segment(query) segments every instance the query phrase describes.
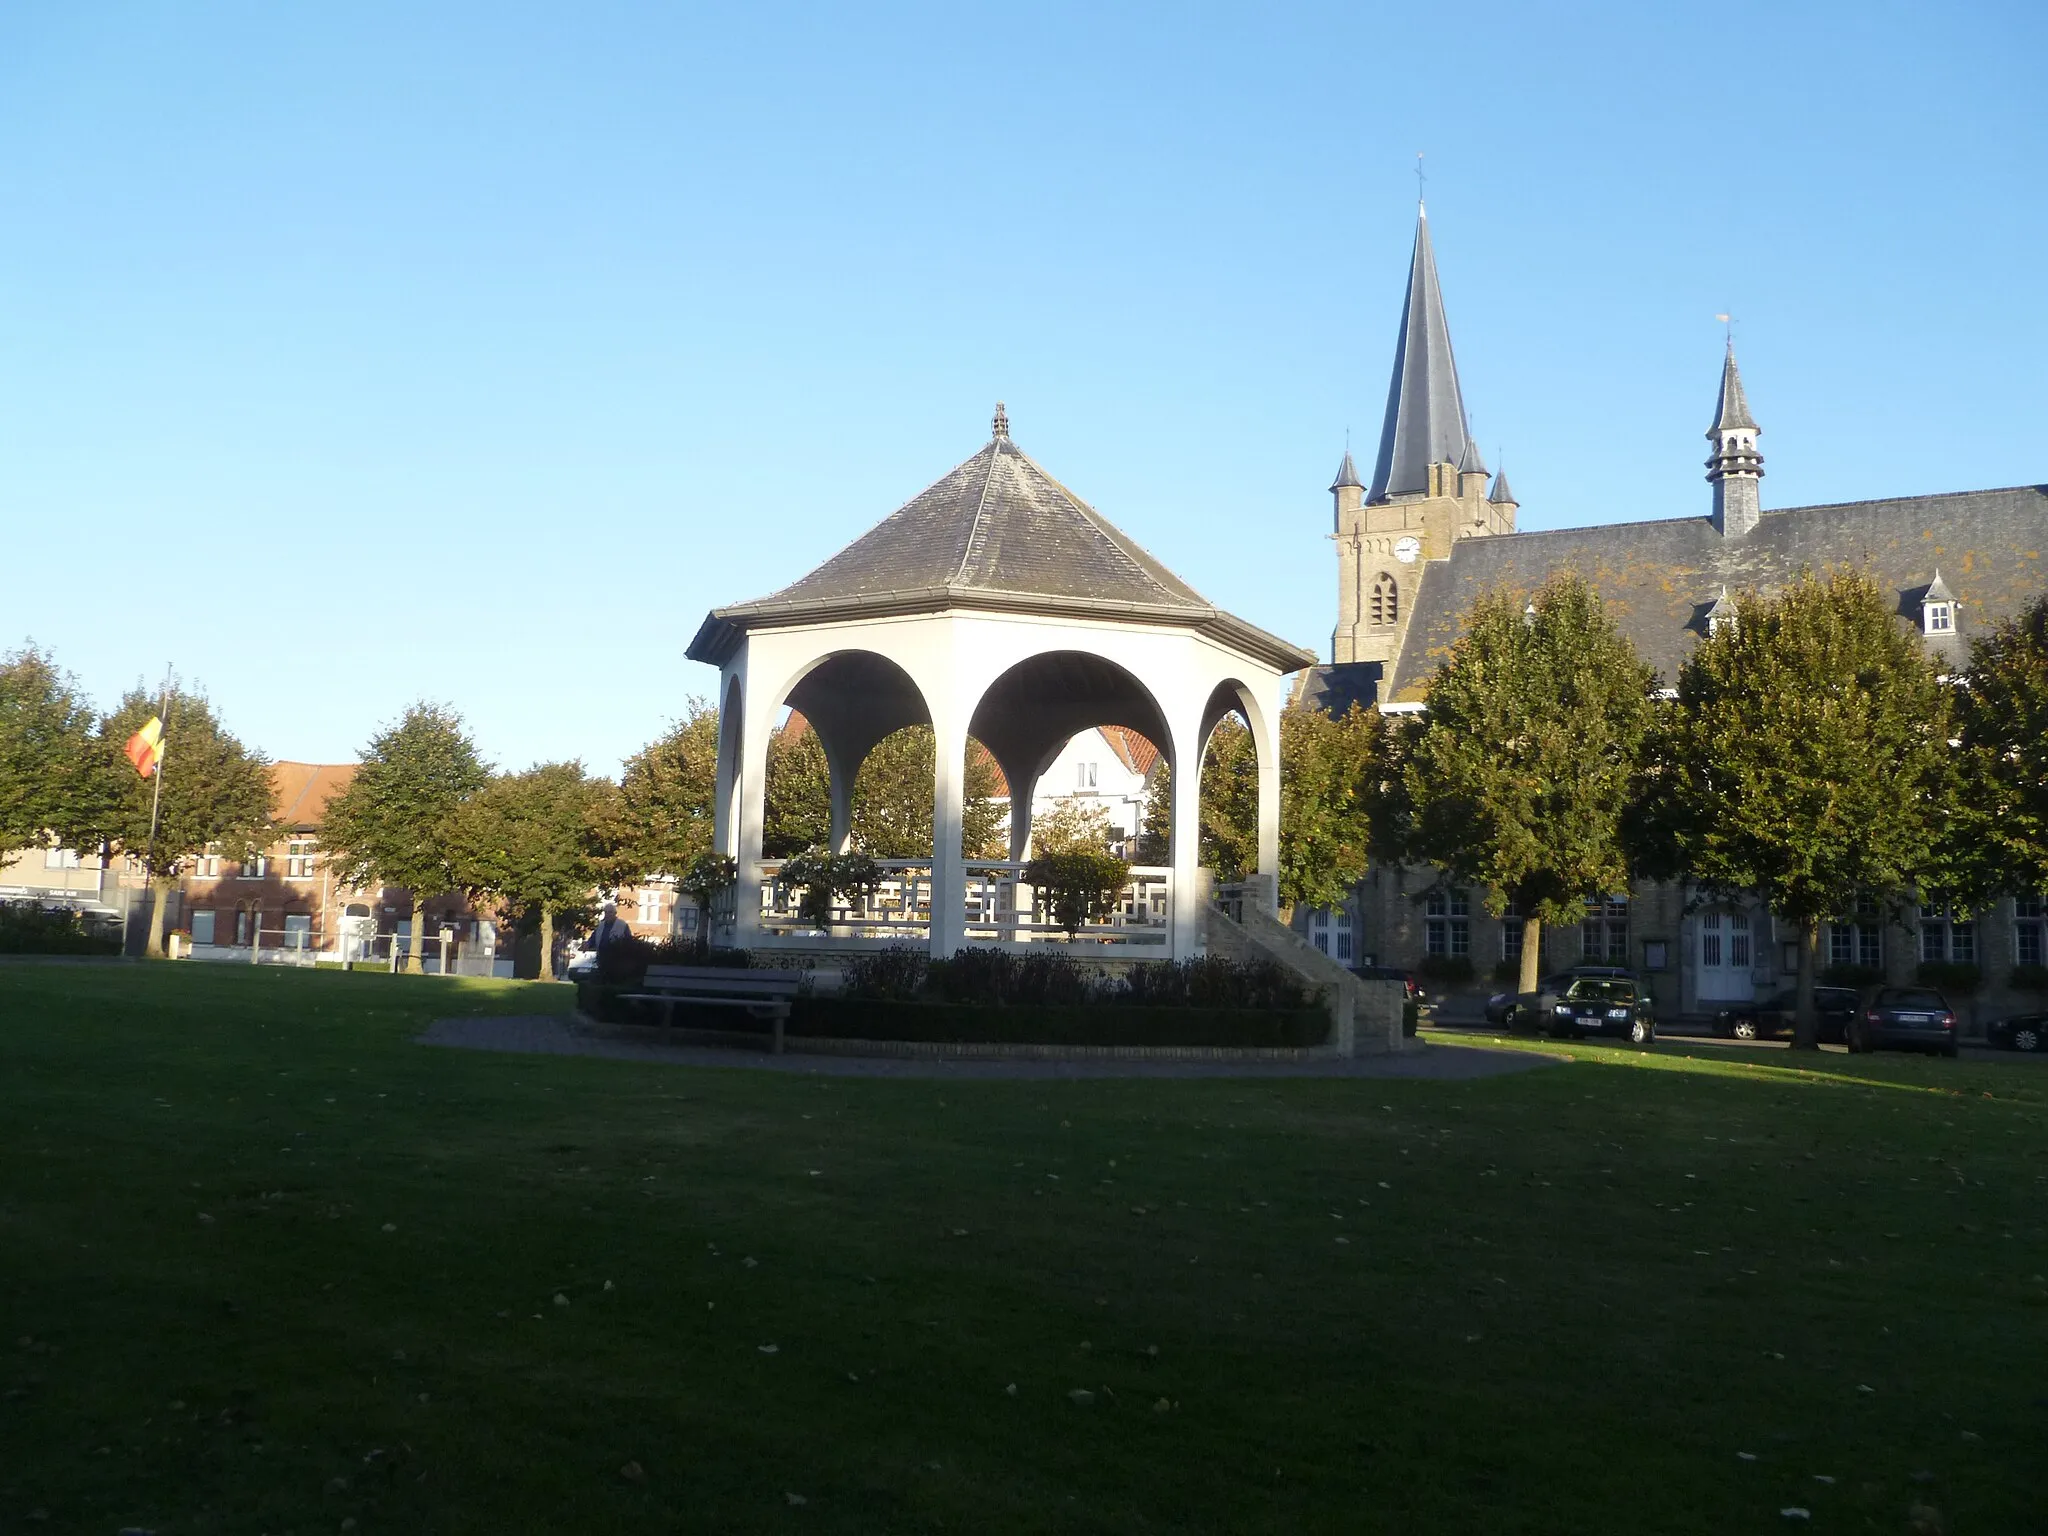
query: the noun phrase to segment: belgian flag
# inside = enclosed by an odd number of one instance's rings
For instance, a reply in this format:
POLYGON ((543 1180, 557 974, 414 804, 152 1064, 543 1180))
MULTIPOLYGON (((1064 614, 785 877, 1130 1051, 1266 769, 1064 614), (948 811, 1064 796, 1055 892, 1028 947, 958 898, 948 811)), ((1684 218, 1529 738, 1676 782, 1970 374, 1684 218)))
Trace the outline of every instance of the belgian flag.
POLYGON ((159 770, 165 749, 160 718, 152 716, 143 727, 128 740, 123 751, 141 777, 148 778, 159 770))

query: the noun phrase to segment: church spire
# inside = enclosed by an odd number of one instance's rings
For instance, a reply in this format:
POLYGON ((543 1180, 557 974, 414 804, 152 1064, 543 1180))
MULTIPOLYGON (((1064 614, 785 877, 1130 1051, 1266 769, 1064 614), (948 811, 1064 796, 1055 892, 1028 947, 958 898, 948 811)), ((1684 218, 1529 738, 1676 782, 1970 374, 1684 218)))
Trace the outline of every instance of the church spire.
POLYGON ((1407 291, 1377 463, 1367 501, 1378 502, 1393 496, 1428 491, 1428 466, 1435 463, 1461 464, 1472 451, 1466 421, 1425 211, 1419 209, 1407 291))
POLYGON ((1713 488, 1712 522, 1725 538, 1745 536, 1760 519, 1760 482, 1763 460, 1754 443, 1762 431, 1749 411, 1730 337, 1728 341, 1715 420, 1705 434, 1714 449, 1706 465, 1708 479, 1713 488))

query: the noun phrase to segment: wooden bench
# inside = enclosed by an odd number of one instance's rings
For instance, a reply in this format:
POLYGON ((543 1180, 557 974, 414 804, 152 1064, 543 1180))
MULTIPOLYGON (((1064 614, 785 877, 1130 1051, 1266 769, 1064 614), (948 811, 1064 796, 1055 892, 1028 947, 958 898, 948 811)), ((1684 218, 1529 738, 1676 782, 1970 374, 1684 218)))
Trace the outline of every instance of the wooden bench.
POLYGON ((797 971, 669 965, 651 965, 644 976, 642 991, 622 995, 625 1001, 661 1003, 665 1025, 671 1022, 676 1004, 740 1007, 755 1017, 772 1021, 772 1051, 783 1054, 785 1025, 803 979, 797 971))

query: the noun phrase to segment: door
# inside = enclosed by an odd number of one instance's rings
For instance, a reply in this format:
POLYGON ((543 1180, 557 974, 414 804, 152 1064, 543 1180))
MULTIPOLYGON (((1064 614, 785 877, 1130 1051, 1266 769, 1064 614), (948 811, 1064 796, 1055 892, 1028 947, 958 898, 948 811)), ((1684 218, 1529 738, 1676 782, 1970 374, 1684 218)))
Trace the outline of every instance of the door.
POLYGON ((1696 997, 1701 1004, 1751 1001, 1753 997, 1753 939, 1750 915, 1745 912, 1708 909, 1696 917, 1696 997))

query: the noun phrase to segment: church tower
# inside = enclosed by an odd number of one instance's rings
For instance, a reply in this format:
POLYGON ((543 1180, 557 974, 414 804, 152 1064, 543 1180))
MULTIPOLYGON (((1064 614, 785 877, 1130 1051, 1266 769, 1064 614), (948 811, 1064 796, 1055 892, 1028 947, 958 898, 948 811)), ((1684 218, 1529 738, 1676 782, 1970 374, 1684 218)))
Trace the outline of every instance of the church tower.
POLYGON ((1336 663, 1391 662, 1400 649, 1425 561, 1445 559, 1456 539, 1514 532, 1516 507, 1503 477, 1489 496, 1487 468, 1468 428, 1425 212, 1419 204, 1410 272, 1378 454, 1370 488, 1361 486, 1348 451, 1333 486, 1340 589, 1331 660, 1336 663))
POLYGON ((1716 416, 1706 435, 1714 450, 1706 462, 1707 478, 1713 488, 1712 522, 1723 537, 1738 538, 1747 534, 1759 521, 1762 457, 1754 445, 1761 431, 1749 412, 1730 337, 1727 345, 1716 416))

